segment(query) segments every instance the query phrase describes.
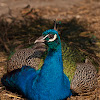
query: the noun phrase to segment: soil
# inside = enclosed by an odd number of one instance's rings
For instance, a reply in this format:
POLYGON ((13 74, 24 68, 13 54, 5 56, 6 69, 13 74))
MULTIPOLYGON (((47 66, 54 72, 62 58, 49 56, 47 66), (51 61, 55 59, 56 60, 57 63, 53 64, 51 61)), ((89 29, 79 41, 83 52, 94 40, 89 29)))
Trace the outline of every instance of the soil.
POLYGON ((18 0, 10 0, 10 2, 7 0, 0 0, 0 15, 3 14, 8 13, 6 12, 10 9, 7 8, 14 9, 20 9, 28 5, 28 4, 32 6, 30 7, 37 8, 42 8, 50 6, 50 7, 54 7, 67 9, 71 7, 75 4, 79 4, 80 1, 84 1, 82 0, 73 0, 70 2, 69 0, 65 1, 67 0, 20 0, 22 1, 18 0))
MULTIPOLYGON (((10 24, 12 21, 11 16, 15 18, 20 19, 22 18, 21 15, 26 16, 31 16, 34 18, 35 16, 31 14, 33 13, 37 14, 40 16, 45 19, 48 19, 52 21, 56 19, 57 20, 62 22, 67 20, 68 21, 75 19, 80 21, 88 23, 87 24, 87 30, 85 31, 92 32, 94 36, 95 36, 97 41, 96 43, 97 47, 96 50, 98 50, 99 52, 96 52, 96 56, 100 58, 100 1, 98 0, 10 0, 10 3, 9 0, 0 0, 0 16, 6 18, 6 19, 10 24)), ((98 72, 98 88, 94 91, 90 93, 85 94, 78 96, 70 96, 72 97, 67 99, 70 100, 100 100, 100 69, 98 72)), ((5 86, 4 88, 0 82, 0 100, 26 100, 19 95, 15 93, 10 92, 6 90, 5 91, 5 86)), ((6 54, 4 50, 0 51, 0 78, 6 73, 7 59, 8 55, 6 54)), ((100 62, 99 64, 99 70, 100 68, 100 62)))

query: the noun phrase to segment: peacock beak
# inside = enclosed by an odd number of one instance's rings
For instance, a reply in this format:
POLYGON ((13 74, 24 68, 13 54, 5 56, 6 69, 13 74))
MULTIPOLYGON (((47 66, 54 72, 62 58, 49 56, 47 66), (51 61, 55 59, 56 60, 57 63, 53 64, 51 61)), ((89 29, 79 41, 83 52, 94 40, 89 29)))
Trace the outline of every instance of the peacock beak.
POLYGON ((41 36, 37 39, 36 39, 34 43, 41 43, 45 42, 45 40, 43 36, 41 36))

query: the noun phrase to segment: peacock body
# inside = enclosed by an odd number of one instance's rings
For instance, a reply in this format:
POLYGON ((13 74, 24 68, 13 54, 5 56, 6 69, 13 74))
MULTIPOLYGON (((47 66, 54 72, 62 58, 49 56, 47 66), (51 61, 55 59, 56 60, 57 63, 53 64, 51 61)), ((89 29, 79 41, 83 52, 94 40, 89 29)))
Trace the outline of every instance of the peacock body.
POLYGON ((64 74, 63 69, 62 55, 61 48, 61 43, 60 38, 57 31, 52 29, 45 31, 42 36, 42 39, 38 39, 34 42, 45 42, 45 43, 48 47, 48 54, 41 69, 42 70, 36 70, 33 68, 29 66, 24 66, 21 68, 13 71, 6 75, 2 78, 2 83, 7 87, 11 89, 14 89, 20 91, 24 96, 30 100, 62 100, 66 98, 71 96, 70 83, 68 77, 64 74))
POLYGON ((23 67, 21 66, 27 65, 25 66, 30 66, 36 69, 37 71, 38 67, 38 64, 39 66, 41 56, 43 55, 46 50, 45 45, 44 43, 39 43, 35 44, 32 48, 27 48, 16 51, 11 57, 8 61, 7 64, 7 71, 10 72, 16 69, 21 68, 23 67))

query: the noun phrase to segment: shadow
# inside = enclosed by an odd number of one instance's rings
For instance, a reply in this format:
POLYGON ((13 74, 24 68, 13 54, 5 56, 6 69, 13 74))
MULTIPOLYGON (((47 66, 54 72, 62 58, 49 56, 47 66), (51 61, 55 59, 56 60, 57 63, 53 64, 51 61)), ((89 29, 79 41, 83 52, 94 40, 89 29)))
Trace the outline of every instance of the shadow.
POLYGON ((94 41, 92 35, 93 35, 90 31, 90 34, 86 28, 86 24, 88 23, 85 24, 81 22, 80 24, 78 21, 79 20, 73 19, 71 20, 70 21, 66 23, 62 23, 61 27, 63 27, 63 29, 61 31, 61 36, 62 40, 63 40, 69 45, 67 46, 71 46, 73 50, 74 49, 77 48, 78 49, 79 48, 83 50, 85 50, 90 53, 94 53, 94 51, 90 48, 93 47, 95 46, 95 43, 96 41, 94 37, 94 41))
POLYGON ((36 14, 36 18, 33 18, 29 16, 28 17, 24 16, 23 15, 22 20, 18 19, 20 20, 12 18, 12 22, 10 23, 5 20, 6 19, 1 19, 0 22, 0 35, 2 42, 0 46, 0 51, 1 49, 7 51, 5 52, 11 53, 11 51, 12 51, 17 48, 17 49, 22 48, 28 47, 33 45, 35 40, 46 30, 52 28, 53 24, 52 25, 52 21, 48 20, 42 18, 37 15, 36 14))
POLYGON ((81 21, 75 18, 72 19, 68 21, 62 21, 62 23, 60 27, 59 28, 60 32, 61 32, 60 36, 62 41, 66 43, 68 47, 71 47, 69 48, 73 51, 77 50, 82 53, 82 55, 86 57, 86 56, 90 56, 90 58, 95 58, 99 60, 98 56, 97 58, 95 53, 100 51, 95 48, 97 48, 96 43, 98 39, 97 40, 96 36, 93 35, 93 31, 89 30, 88 27, 88 23, 83 21, 81 21))
MULTIPOLYGON (((34 45, 34 42, 45 30, 53 28, 53 23, 55 23, 51 20, 45 19, 40 16, 36 13, 31 13, 36 17, 28 16, 22 16, 21 15, 22 19, 15 18, 11 18, 12 21, 10 23, 8 22, 4 18, 0 19, 0 36, 3 42, 1 42, 0 49, 1 50, 7 50, 5 51, 9 54, 13 53, 11 52, 17 49, 30 47, 30 46, 34 45)), ((94 48, 97 48, 95 44, 97 39, 92 33, 94 33, 93 32, 87 29, 88 23, 83 21, 79 21, 79 20, 74 18, 68 21, 64 20, 62 20, 62 22, 59 26, 59 30, 61 34, 60 35, 62 41, 67 44, 68 48, 69 46, 72 51, 73 51, 77 50, 83 54, 81 55, 88 56, 88 55, 90 56, 97 59, 95 52, 99 52, 94 48)), ((77 53, 76 54, 77 56, 77 53)))

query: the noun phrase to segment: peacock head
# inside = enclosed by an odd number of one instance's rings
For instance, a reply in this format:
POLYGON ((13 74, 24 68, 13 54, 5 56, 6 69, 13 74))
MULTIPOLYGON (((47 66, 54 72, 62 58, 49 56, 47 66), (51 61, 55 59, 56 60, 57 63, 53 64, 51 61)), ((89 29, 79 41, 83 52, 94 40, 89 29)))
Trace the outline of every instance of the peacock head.
POLYGON ((47 31, 43 32, 42 36, 38 38, 35 42, 35 43, 40 42, 40 43, 43 42, 49 47, 49 49, 57 50, 61 45, 60 37, 57 31, 53 29, 48 29, 50 30, 45 30, 47 31))

